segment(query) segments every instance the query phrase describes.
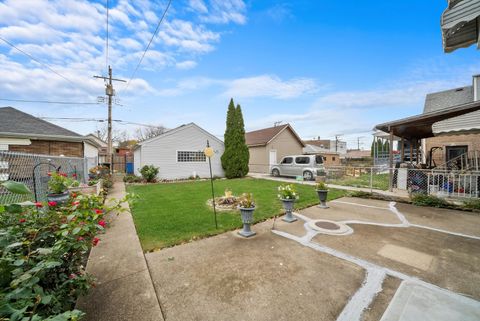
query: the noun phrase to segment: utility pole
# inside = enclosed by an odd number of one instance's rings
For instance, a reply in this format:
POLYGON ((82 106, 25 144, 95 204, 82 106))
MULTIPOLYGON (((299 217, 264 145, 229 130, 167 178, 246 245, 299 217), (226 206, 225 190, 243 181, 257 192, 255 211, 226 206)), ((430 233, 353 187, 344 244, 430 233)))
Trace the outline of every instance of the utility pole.
POLYGON ((343 135, 339 134, 337 135, 335 135, 335 152, 338 152, 338 147, 339 137, 343 135))
POLYGON ((113 81, 126 82, 125 80, 112 78, 112 70, 111 66, 108 66, 108 77, 100 76, 93 76, 96 78, 104 79, 104 81, 108 81, 106 84, 106 88, 105 92, 108 97, 108 121, 107 144, 107 161, 110 167, 110 172, 114 171, 113 170, 112 165, 112 110, 112 98, 115 94, 115 91, 113 87, 113 81))
POLYGON ((360 139, 365 137, 361 136, 359 137, 357 137, 357 149, 360 150, 360 145, 364 143, 362 143, 360 141, 360 139))

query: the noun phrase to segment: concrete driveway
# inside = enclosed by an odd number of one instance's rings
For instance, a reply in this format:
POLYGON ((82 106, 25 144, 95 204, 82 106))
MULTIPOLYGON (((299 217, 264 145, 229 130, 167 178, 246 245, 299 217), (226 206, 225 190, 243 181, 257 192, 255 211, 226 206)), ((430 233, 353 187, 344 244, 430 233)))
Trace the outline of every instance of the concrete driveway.
POLYGON ((157 294, 166 320, 289 320, 387 321, 432 320, 441 321, 480 320, 480 256, 480 217, 456 211, 429 209, 374 200, 344 198, 330 203, 327 210, 311 207, 296 214, 299 219, 296 223, 286 223, 280 220, 270 220, 254 226, 257 236, 250 239, 242 239, 233 232, 156 252, 145 254, 157 294), (328 228, 335 229, 335 224, 348 226, 351 231, 344 235, 330 235, 328 228), (328 220, 334 223, 319 224, 327 229, 314 229, 319 220, 328 220), (425 304, 436 308, 424 309, 425 304))

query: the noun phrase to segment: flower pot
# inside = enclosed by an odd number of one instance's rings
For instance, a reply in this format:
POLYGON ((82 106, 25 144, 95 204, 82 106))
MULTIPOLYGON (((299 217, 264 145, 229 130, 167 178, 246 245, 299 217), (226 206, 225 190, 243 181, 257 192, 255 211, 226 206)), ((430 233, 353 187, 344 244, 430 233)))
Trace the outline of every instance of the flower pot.
POLYGON ((327 196, 328 192, 328 190, 317 190, 318 198, 319 196, 320 205, 317 207, 324 209, 330 208, 326 205, 327 196))
POLYGON ((250 227, 253 222, 253 213, 255 209, 254 207, 252 208, 247 208, 239 207, 239 208, 241 215, 243 225, 243 229, 237 233, 240 235, 247 238, 252 236, 256 234, 255 232, 251 231, 250 227))
POLYGON ((295 218, 292 214, 294 204, 295 200, 293 199, 282 199, 283 206, 285 210, 286 214, 282 219, 284 221, 290 223, 298 220, 295 218))
POLYGON ((70 196, 69 191, 65 191, 65 192, 59 194, 51 193, 47 194, 47 200, 50 202, 55 202, 58 204, 63 204, 67 202, 70 196))

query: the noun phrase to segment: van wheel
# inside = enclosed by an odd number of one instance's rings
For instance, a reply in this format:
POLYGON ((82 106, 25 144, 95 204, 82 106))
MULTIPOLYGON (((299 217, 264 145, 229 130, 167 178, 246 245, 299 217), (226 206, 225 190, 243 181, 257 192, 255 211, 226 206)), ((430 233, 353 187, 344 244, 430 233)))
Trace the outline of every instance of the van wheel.
POLYGON ((276 177, 280 176, 280 173, 278 169, 273 169, 271 173, 272 175, 272 176, 276 177))
POLYGON ((313 176, 312 172, 308 171, 304 171, 306 172, 303 172, 303 176, 304 180, 311 181, 309 180, 313 180, 313 176))

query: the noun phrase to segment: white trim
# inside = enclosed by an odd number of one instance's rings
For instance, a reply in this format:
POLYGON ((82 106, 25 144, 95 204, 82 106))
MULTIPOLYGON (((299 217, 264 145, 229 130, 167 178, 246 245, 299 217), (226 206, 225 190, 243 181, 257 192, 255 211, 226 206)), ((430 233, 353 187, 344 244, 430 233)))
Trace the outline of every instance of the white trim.
POLYGON ((221 144, 224 144, 223 141, 218 138, 204 129, 192 122, 191 123, 182 125, 173 129, 167 131, 162 134, 159 135, 138 143, 138 146, 149 144, 160 139, 168 136, 178 132, 179 131, 189 128, 194 127, 198 129, 206 134, 221 144))

